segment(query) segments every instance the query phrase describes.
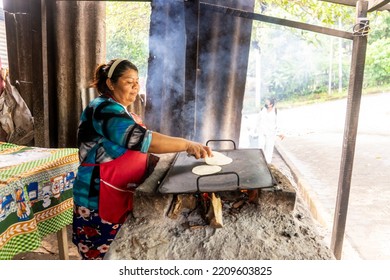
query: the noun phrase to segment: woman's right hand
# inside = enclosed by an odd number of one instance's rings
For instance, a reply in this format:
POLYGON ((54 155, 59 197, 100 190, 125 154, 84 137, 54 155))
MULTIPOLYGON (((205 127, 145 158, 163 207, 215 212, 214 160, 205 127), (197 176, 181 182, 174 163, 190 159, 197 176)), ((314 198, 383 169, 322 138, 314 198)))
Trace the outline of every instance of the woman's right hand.
POLYGON ((196 159, 208 157, 211 157, 212 155, 212 151, 210 147, 208 146, 203 145, 203 144, 191 141, 188 141, 188 143, 186 151, 189 155, 193 155, 196 159))

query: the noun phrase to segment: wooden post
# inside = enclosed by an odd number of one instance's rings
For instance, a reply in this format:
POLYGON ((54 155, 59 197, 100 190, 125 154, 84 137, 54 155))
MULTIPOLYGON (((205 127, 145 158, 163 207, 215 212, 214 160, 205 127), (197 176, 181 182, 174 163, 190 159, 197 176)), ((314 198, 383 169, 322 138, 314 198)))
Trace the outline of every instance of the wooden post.
POLYGON ((58 249, 59 251, 59 256, 60 260, 69 260, 68 239, 67 241, 67 230, 66 226, 57 232, 58 249))
MULTIPOLYGON (((337 260, 341 258, 348 206, 352 172, 358 123, 360 105, 364 72, 365 61, 367 42, 367 34, 355 32, 353 40, 353 45, 351 66, 348 96, 347 110, 345 124, 344 136, 342 154, 339 177, 338 190, 334 218, 331 243, 331 247, 337 260)), ((367 16, 368 1, 363 1, 359 0, 356 5, 357 11, 357 18, 356 23, 361 29, 365 25, 361 23, 361 19, 367 16)), ((355 31, 360 28, 354 28, 355 31)))

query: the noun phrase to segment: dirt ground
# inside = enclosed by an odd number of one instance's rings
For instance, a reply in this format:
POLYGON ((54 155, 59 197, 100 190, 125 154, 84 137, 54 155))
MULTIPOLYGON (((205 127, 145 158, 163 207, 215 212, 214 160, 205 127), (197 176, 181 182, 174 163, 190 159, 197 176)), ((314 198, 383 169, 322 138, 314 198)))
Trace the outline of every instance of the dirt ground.
MULTIPOLYGON (((56 232, 47 236, 42 239, 41 247, 40 247, 35 250, 31 252, 20 253, 12 258, 15 260, 59 260, 57 236, 56 232)), ((71 241, 72 228, 71 224, 67 226, 68 241, 69 259, 72 260, 79 260, 80 258, 76 248, 71 241)))
MULTIPOLYGON (((247 260, 251 259, 276 260, 321 260, 334 259, 333 254, 325 243, 321 225, 313 219, 307 206, 296 188, 295 183, 289 169, 280 157, 275 154, 273 162, 275 169, 273 173, 282 189, 293 188, 296 193, 295 207, 291 212, 285 204, 266 202, 261 205, 245 202, 238 208, 233 207, 233 202, 224 201, 223 206, 223 228, 213 228, 206 224, 199 211, 185 212, 176 219, 172 219, 166 216, 152 216, 148 218, 130 217, 122 227, 105 258, 114 260, 127 259, 150 260, 166 259, 209 260, 213 259, 226 260, 247 260)), ((42 246, 33 252, 19 254, 13 259, 24 260, 42 260, 59 259, 56 233, 43 238, 42 246)), ((68 226, 69 254, 69 259, 74 260, 79 259, 76 248, 71 242, 71 226, 68 226)))

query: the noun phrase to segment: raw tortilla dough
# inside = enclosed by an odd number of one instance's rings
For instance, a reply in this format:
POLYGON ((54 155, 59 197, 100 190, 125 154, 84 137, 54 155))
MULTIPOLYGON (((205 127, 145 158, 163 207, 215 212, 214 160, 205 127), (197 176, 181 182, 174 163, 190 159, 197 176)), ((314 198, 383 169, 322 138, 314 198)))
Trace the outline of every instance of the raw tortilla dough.
POLYGON ((222 170, 223 169, 219 166, 213 165, 201 165, 194 167, 192 170, 193 173, 197 175, 204 175, 213 174, 218 172, 222 170))
POLYGON ((205 158, 205 162, 209 165, 213 165, 218 166, 230 164, 233 160, 233 159, 219 152, 215 151, 213 151, 213 157, 207 157, 205 158))

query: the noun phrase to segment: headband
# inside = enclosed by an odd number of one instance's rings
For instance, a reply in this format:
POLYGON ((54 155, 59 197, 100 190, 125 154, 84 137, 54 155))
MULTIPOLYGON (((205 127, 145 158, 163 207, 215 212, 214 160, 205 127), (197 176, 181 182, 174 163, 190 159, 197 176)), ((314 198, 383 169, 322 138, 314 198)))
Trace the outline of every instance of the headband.
POLYGON ((116 67, 119 66, 117 65, 126 59, 118 59, 116 60, 115 60, 113 64, 112 64, 110 68, 107 76, 111 79, 112 76, 116 67))

